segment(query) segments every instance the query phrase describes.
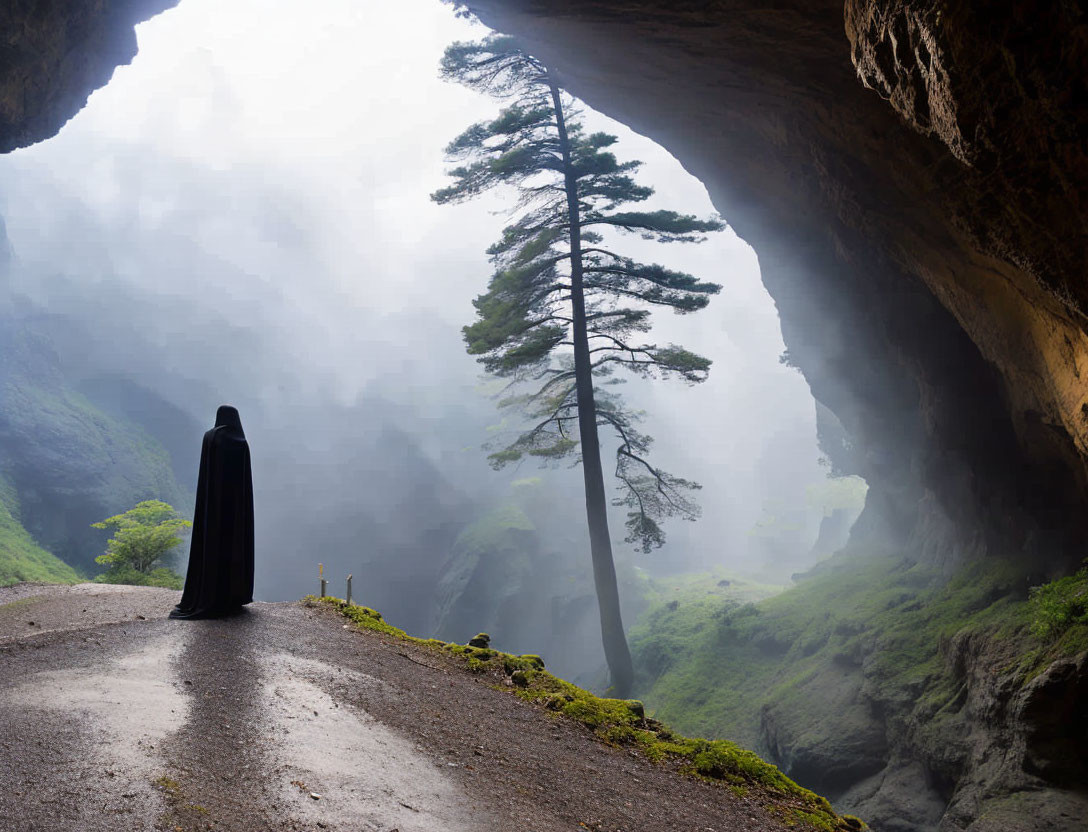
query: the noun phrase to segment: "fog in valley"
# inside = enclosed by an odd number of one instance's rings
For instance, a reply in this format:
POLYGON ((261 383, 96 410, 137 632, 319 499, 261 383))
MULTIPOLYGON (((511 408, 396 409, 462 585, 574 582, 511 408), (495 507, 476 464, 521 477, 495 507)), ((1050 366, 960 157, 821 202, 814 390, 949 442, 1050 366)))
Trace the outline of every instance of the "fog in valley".
MULTIPOLYGON (((482 446, 505 418, 460 334, 491 272, 485 249, 500 235, 509 201, 497 193, 461 206, 435 206, 428 195, 447 183, 443 147, 470 123, 496 113, 496 103, 438 78, 438 62, 446 44, 484 31, 434 0, 381 4, 331 0, 309 3, 189 0, 137 28, 140 52, 54 139, 0 158, 0 210, 9 240, 2 310, 18 343, 6 352, 12 378, 51 378, 94 410, 140 431, 166 449, 175 480, 167 494, 133 486, 133 498, 162 497, 190 515, 201 439, 221 402, 238 406, 253 453, 258 599, 286 601, 316 590, 319 561, 337 595, 350 571, 357 599, 414 633, 464 640, 486 628, 500 647, 540 654, 574 677, 601 665, 579 469, 490 469, 482 446)), ((761 285, 755 252, 728 230, 699 245, 663 245, 626 237, 623 251, 724 285, 705 311, 684 317, 657 311, 653 341, 680 343, 714 360, 709 380, 700 386, 632 379, 623 392, 644 410, 658 465, 702 484, 703 517, 696 523, 670 522, 666 546, 647 555, 623 545, 623 512, 617 508, 612 531, 625 601, 643 576, 715 569, 777 583, 812 565, 821 519, 836 506, 859 507, 828 484, 816 439, 816 408, 802 376, 778 360, 784 349, 773 303, 761 285)), ((638 180, 658 189, 649 205, 702 215, 715 211, 704 188, 661 148, 602 116, 587 112, 588 126, 620 135, 617 156, 646 162, 638 180)), ((38 537, 90 575, 97 550, 74 551, 95 511, 123 512, 128 505, 80 505, 54 523, 37 520, 38 537)), ((45 395, 27 398, 28 413, 57 413, 45 395)), ((119 452, 105 446, 100 453, 113 464, 119 452)), ((35 430, 8 426, 7 437, 35 430)))

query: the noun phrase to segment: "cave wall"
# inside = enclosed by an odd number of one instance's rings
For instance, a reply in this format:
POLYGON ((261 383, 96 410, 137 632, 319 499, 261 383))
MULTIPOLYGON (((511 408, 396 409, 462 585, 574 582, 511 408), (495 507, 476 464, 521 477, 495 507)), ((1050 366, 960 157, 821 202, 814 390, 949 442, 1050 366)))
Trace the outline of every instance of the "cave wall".
POLYGON ((770 4, 701 0, 664 4, 639 0, 475 0, 468 5, 490 26, 516 34, 561 74, 567 87, 587 103, 660 142, 706 184, 720 213, 758 253, 765 284, 778 305, 790 359, 852 435, 855 448, 849 466, 872 485, 870 507, 860 527, 877 539, 951 566, 977 554, 1025 554, 1041 574, 1062 571, 1083 556, 1088 416, 1085 256, 1086 25, 1074 4, 1055 4, 1043 14, 1030 4, 879 2, 778 2, 770 4))
MULTIPOLYGON (((834 461, 870 482, 867 509, 854 527, 856 550, 907 556, 952 572, 966 561, 992 557, 1017 558, 1028 575, 1019 588, 1070 570, 1085 554, 1088 376, 1084 281, 1088 50, 1083 12, 1073 4, 1051 4, 1044 10, 1009 3, 815 2, 788 0, 759 5, 727 0, 670 3, 548 0, 475 0, 470 4, 489 25, 521 36, 585 102, 660 142, 705 183, 720 213, 758 253, 764 282, 778 307, 789 360, 803 373, 815 397, 836 415, 853 441, 834 461)), ((854 762, 849 745, 865 746, 875 773, 847 770, 840 804, 886 830, 986 831, 1079 828, 1084 795, 1066 793, 1054 771, 1083 758, 1083 747, 1067 741, 1047 772, 1022 765, 1016 751, 1034 730, 1079 737, 1079 722, 1058 708, 1048 730, 1033 722, 998 638, 992 655, 966 661, 957 727, 910 716, 917 691, 902 687, 883 700, 866 686, 844 691, 848 673, 831 667, 826 689, 805 688, 820 726, 830 725, 833 741, 809 743, 808 760, 854 762), (841 697, 857 695, 849 715, 841 697), (845 716, 869 716, 853 726, 845 716)), ((769 713, 762 727, 772 758, 790 774, 819 785, 795 754, 810 736, 810 723, 769 713)), ((1043 688, 1059 677, 1084 678, 1057 663, 1038 677, 1043 688)))

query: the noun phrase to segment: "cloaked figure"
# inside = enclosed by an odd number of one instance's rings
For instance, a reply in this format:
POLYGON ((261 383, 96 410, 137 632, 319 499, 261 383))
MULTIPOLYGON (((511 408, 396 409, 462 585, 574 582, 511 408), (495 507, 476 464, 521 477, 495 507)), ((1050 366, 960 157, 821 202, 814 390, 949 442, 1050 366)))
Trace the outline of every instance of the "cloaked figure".
POLYGON ((254 522, 250 454, 238 412, 233 406, 223 405, 217 411, 215 427, 205 433, 202 446, 189 560, 182 599, 170 614, 170 618, 206 618, 229 614, 252 601, 254 569, 254 522))

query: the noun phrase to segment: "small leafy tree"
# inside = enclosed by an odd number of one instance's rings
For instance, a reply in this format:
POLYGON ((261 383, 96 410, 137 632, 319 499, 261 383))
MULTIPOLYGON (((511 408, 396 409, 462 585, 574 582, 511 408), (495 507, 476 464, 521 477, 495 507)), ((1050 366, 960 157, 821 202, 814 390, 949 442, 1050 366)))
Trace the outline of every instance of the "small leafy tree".
POLYGON ((582 462, 593 567, 605 652, 617 696, 627 696, 634 680, 631 659, 622 624, 610 536, 598 428, 610 428, 618 442, 615 471, 621 494, 612 502, 628 508, 627 539, 646 552, 664 542, 661 520, 672 515, 694 520, 699 509, 687 494, 699 485, 667 473, 647 461, 652 438, 636 429, 640 415, 626 408, 620 396, 600 386, 620 383, 619 370, 646 377, 674 377, 693 384, 705 380, 711 361, 679 346, 648 343, 638 337, 649 331, 650 309, 656 306, 687 314, 703 308, 720 286, 656 264, 639 263, 608 246, 602 231, 632 232, 659 242, 698 242, 706 232, 724 229, 723 222, 670 212, 621 210, 622 206, 647 200, 654 191, 634 181, 640 162, 619 162, 609 149, 618 139, 605 133, 585 133, 571 98, 562 92, 550 71, 509 37, 494 34, 478 42, 457 42, 448 47, 442 62, 443 77, 509 102, 494 120, 472 125, 448 145, 447 155, 460 165, 449 172, 456 182, 431 195, 437 203, 458 203, 496 186, 512 185, 519 193, 512 223, 488 251, 495 269, 487 291, 474 301, 478 320, 463 329, 467 347, 491 374, 510 380, 499 406, 520 408, 531 420, 531 427, 490 456, 496 468, 531 456, 547 462, 573 456, 582 462))
POLYGON ((96 558, 96 562, 108 566, 107 571, 97 576, 94 581, 104 583, 158 586, 181 589, 182 577, 170 569, 173 551, 182 540, 181 533, 193 524, 183 518, 167 503, 155 500, 141 502, 126 512, 92 524, 93 528, 115 530, 107 545, 106 552, 96 558))

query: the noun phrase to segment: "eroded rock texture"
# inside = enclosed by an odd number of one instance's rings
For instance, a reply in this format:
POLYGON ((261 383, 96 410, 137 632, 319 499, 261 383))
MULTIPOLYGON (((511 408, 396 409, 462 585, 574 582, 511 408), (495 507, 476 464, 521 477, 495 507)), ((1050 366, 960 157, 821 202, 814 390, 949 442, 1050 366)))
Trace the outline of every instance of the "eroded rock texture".
POLYGON ((176 4, 179 0, 6 0, 0 6, 0 152, 7 152, 52 137, 84 105, 91 92, 107 83, 117 65, 129 63, 138 51, 133 26, 176 4))
POLYGON ((874 489, 867 523, 895 545, 950 565, 986 553, 1021 553, 1042 573, 1060 571, 1079 558, 1088 490, 1088 338, 1085 333, 1085 228, 1088 32, 1080 6, 1002 3, 838 2, 699 0, 666 4, 636 0, 479 0, 469 4, 490 25, 519 35, 561 72, 574 94, 662 143, 706 183, 720 212, 759 253, 765 283, 778 305, 790 358, 849 432, 853 448, 840 461, 867 478, 874 489))

